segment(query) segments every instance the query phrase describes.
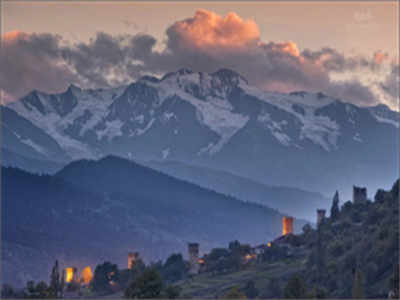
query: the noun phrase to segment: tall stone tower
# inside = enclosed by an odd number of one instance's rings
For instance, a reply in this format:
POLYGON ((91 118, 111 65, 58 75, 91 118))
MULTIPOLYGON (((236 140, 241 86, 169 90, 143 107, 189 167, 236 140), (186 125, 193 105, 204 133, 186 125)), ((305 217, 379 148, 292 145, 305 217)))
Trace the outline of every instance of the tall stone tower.
POLYGON ((67 283, 73 282, 77 282, 78 280, 78 275, 77 268, 75 267, 69 267, 65 269, 65 271, 66 275, 65 280, 67 283))
POLYGON ((135 262, 139 257, 139 253, 137 252, 129 252, 128 255, 128 269, 132 269, 135 263, 135 262))
POLYGON ((317 225, 320 225, 325 218, 326 210, 324 209, 317 209, 317 225))
POLYGON ((197 243, 190 243, 188 244, 189 260, 190 266, 189 270, 189 274, 197 274, 199 271, 199 262, 198 264, 199 256, 199 244, 197 243))
POLYGON ((353 203, 365 203, 367 200, 367 188, 363 187, 365 188, 354 186, 353 187, 353 203))
POLYGON ((293 233, 293 217, 288 216, 284 216, 282 220, 283 229, 282 231, 282 235, 285 235, 293 233))

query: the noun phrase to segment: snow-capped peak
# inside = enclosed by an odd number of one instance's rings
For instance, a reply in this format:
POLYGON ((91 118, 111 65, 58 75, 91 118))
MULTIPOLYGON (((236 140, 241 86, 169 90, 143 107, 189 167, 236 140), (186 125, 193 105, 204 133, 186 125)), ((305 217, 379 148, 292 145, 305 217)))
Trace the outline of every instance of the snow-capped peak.
MULTIPOLYGON (((22 99, 6 105, 47 133, 73 158, 90 157, 107 154, 107 143, 111 143, 117 138, 123 141, 121 145, 127 146, 134 139, 164 127, 173 132, 174 139, 180 138, 179 132, 189 124, 183 124, 185 117, 181 115, 193 108, 196 126, 200 125, 201 130, 208 131, 209 136, 199 138, 205 140, 195 151, 196 155, 213 154, 220 151, 245 127, 257 126, 257 130, 265 130, 265 139, 274 138, 279 146, 302 148, 308 147, 311 143, 327 151, 333 151, 340 148, 340 137, 345 134, 342 128, 347 128, 343 121, 335 117, 335 109, 342 107, 343 102, 323 94, 300 91, 288 94, 264 91, 256 87, 251 86, 243 76, 229 69, 221 69, 213 73, 195 72, 188 69, 182 69, 167 74, 160 79, 152 76, 144 76, 127 86, 108 89, 94 89, 86 90, 71 84, 63 93, 50 94, 34 91, 22 99)), ((377 121, 389 123, 398 126, 398 115, 385 106, 378 106, 368 109, 377 121)), ((345 110, 352 122, 352 128, 357 125, 357 107, 353 105, 351 110, 347 105, 345 110)), ((170 156, 175 153, 173 144, 167 144, 158 153, 163 149, 171 149, 170 156)), ((358 141, 365 139, 361 132, 354 132, 358 141)), ((133 149, 125 149, 127 154, 133 149)))
POLYGON ((242 82, 245 82, 243 83, 248 84, 248 80, 238 73, 230 69, 222 68, 224 69, 219 69, 219 70, 211 74, 213 77, 217 77, 223 82, 226 84, 233 85, 238 85, 242 82))

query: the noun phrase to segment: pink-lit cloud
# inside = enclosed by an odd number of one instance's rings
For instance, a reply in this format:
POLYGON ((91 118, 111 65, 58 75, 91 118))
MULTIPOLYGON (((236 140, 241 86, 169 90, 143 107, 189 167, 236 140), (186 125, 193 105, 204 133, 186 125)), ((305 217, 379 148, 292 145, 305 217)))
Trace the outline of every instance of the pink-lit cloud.
POLYGON ((224 17, 210 11, 199 9, 192 18, 189 18, 175 23, 168 29, 172 32, 175 32, 176 36, 180 38, 175 41, 182 47, 190 47, 207 49, 212 48, 231 48, 244 47, 258 42, 260 37, 259 29, 256 23, 252 20, 245 20, 239 17, 236 13, 232 12, 229 13, 224 17))
POLYGON ((389 57, 387 53, 383 53, 383 52, 379 50, 374 53, 373 60, 376 65, 380 65, 385 61, 389 59, 389 57))

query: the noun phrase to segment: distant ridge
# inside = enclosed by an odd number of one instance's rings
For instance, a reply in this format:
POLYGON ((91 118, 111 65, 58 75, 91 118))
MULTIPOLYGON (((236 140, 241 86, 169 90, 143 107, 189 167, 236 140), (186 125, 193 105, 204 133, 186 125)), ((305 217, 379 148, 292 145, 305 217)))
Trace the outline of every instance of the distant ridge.
MULTIPOLYGON (((17 285, 24 285, 28 279, 47 279, 54 260, 59 259, 60 263, 67 266, 74 265, 81 269, 88 265, 93 267, 106 259, 125 267, 128 251, 139 251, 147 261, 163 258, 174 252, 186 253, 186 241, 196 241, 200 243, 202 251, 207 251, 214 247, 223 246, 235 239, 257 245, 280 235, 282 214, 275 210, 258 204, 249 203, 211 191, 115 156, 109 156, 97 161, 89 160, 82 160, 69 164, 55 175, 36 175, 14 168, 2 168, 2 186, 7 186, 2 191, 2 248, 3 252, 4 280, 17 285)), ((297 219, 296 230, 300 231, 305 222, 297 219)))

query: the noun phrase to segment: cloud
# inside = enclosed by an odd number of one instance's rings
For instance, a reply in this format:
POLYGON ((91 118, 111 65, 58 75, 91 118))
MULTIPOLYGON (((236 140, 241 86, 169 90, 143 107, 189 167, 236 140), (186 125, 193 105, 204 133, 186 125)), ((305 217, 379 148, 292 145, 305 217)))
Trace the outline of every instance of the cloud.
POLYGON ((70 71, 68 67, 60 61, 60 37, 49 34, 28 34, 16 31, 4 34, 2 41, 2 45, 0 55, 0 87, 6 95, 5 100, 9 100, 13 98, 18 97, 34 89, 39 89, 51 92, 64 88, 68 83, 75 82, 74 74, 70 71))
MULTIPOLYGON (((15 32, 7 34, 3 37, 4 51, 0 56, 0 70, 11 70, 7 72, 0 72, 0 87, 11 97, 18 97, 34 88, 50 91, 64 88, 71 82, 87 87, 102 87, 127 83, 145 74, 162 74, 184 67, 197 71, 212 72, 220 68, 231 68, 246 77, 250 83, 264 89, 286 92, 297 90, 317 91, 358 104, 369 105, 375 104, 378 100, 369 88, 356 79, 337 81, 332 81, 332 73, 358 72, 364 68, 374 71, 387 61, 388 56, 379 50, 370 57, 356 56, 347 56, 333 48, 326 47, 318 50, 305 49, 302 52, 294 41, 261 41, 259 28, 253 20, 246 20, 231 12, 225 16, 204 10, 198 10, 192 17, 176 22, 166 29, 166 37, 162 48, 158 47, 161 43, 149 34, 122 35, 114 36, 104 33, 99 33, 87 43, 67 44, 58 36, 47 34, 27 34, 15 32)), ((386 79, 387 83, 382 83, 381 89, 391 90, 390 79, 386 79)))
POLYGON ((79 75, 86 85, 90 85, 106 87, 120 82, 122 74, 124 75, 126 59, 129 59, 125 55, 125 50, 122 44, 125 38, 121 36, 114 37, 108 34, 100 32, 96 36, 87 43, 79 43, 72 46, 61 48, 62 57, 66 62, 70 66, 74 69, 75 73, 79 75))
POLYGON ((250 44, 257 43, 260 38, 260 33, 258 27, 254 21, 250 20, 244 20, 236 14, 232 12, 228 13, 225 17, 220 16, 213 12, 201 9, 198 9, 193 17, 175 23, 168 29, 167 34, 169 39, 167 44, 171 48, 192 48, 213 49, 245 47, 250 44))
POLYGON ((379 50, 374 53, 373 60, 376 65, 381 65, 384 61, 388 59, 389 57, 387 53, 383 53, 383 52, 379 50))
POLYGON ((301 54, 304 58, 324 68, 328 72, 336 72, 359 71, 366 68, 372 70, 377 70, 385 61, 389 59, 388 54, 381 51, 376 51, 371 58, 364 57, 360 55, 358 56, 346 56, 345 54, 341 53, 335 49, 329 47, 325 47, 319 50, 313 51, 309 49, 305 49, 301 54))
POLYGON ((374 105, 378 103, 378 100, 375 94, 371 91, 372 90, 360 82, 354 79, 352 80, 343 81, 337 82, 332 82, 328 85, 324 91, 326 94, 331 95, 339 99, 344 99, 348 102, 356 103, 357 105, 368 106, 374 105))
POLYGON ((388 104, 392 107, 397 108, 399 108, 400 103, 399 102, 399 97, 400 75, 400 66, 397 64, 393 64, 391 70, 391 72, 387 75, 385 79, 380 85, 384 93, 388 96, 389 100, 388 104))

